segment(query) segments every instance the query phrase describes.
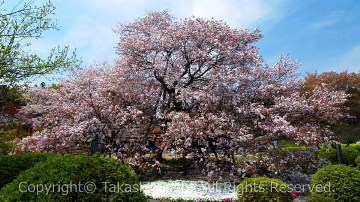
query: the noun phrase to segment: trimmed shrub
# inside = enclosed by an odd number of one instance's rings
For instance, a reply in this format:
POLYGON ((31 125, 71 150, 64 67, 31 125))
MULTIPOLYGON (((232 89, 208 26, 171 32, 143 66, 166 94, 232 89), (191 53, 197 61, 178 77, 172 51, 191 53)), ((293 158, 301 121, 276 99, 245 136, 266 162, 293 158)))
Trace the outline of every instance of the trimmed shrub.
POLYGON ((283 202, 292 201, 292 197, 288 185, 284 182, 278 179, 269 178, 263 177, 256 178, 247 178, 243 180, 237 189, 237 193, 239 201, 244 202, 250 202, 254 201, 261 202, 283 202))
POLYGON ((360 144, 350 144, 349 147, 356 149, 360 152, 360 144))
POLYGON ((332 198, 338 201, 360 201, 360 194, 359 190, 360 184, 360 171, 353 167, 341 165, 328 165, 319 169, 313 176, 310 184, 312 192, 311 193, 312 196, 316 197, 319 195, 332 198))
POLYGON ((354 165, 356 165, 355 161, 356 157, 360 155, 360 152, 356 149, 352 147, 350 147, 344 146, 346 147, 342 147, 343 160, 345 164, 350 165, 356 166, 354 165))
POLYGON ((356 165, 357 163, 357 168, 359 168, 360 170, 360 154, 355 160, 356 165))
MULTIPOLYGON (((355 165, 355 158, 360 155, 360 152, 356 149, 352 147, 348 146, 342 146, 342 149, 343 163, 347 165, 355 165)), ((337 160, 336 149, 332 148, 330 148, 327 150, 323 149, 319 151, 319 154, 324 157, 328 159, 330 161, 335 164, 337 163, 337 160)))
POLYGON ((42 161, 46 160, 46 159, 49 155, 50 154, 34 153, 23 153, 25 154, 7 155, 3 155, 5 156, 0 155, 0 189, 8 183, 12 181, 22 172, 28 169, 33 167, 36 164, 42 161))
POLYGON ((322 195, 316 195, 314 196, 308 196, 304 198, 306 202, 336 202, 335 200, 329 197, 326 197, 322 195))
POLYGON ((124 165, 114 159, 105 157, 80 155, 76 156, 71 155, 67 156, 54 155, 49 156, 47 160, 37 164, 32 168, 22 173, 12 182, 8 184, 0 190, 0 201, 93 201, 147 201, 146 197, 140 190, 140 185, 135 174, 128 165, 124 165))

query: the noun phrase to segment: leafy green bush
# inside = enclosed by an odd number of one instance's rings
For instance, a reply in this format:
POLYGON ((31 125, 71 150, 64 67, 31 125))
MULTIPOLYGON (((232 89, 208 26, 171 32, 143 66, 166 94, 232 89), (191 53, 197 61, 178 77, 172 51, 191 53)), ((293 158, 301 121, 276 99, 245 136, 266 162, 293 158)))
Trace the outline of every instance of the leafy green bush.
MULTIPOLYGON (((343 163, 347 165, 355 165, 355 158, 360 155, 360 152, 356 149, 352 147, 348 146, 342 146, 342 149, 343 163)), ((337 160, 336 149, 330 147, 327 150, 323 148, 319 152, 320 155, 326 158, 330 161, 335 164, 337 163, 337 160)))
POLYGON ((360 170, 360 154, 355 160, 356 165, 357 163, 357 168, 359 168, 360 170))
POLYGON ((360 170, 353 167, 341 165, 328 165, 321 168, 312 176, 311 185, 312 192, 311 193, 312 196, 316 197, 319 195, 332 198, 338 201, 360 201, 360 194, 359 190, 360 184, 360 170))
POLYGON ((5 155, 7 154, 13 149, 14 145, 13 143, 9 141, 5 141, 0 139, 0 155, 5 155))
POLYGON ((248 178, 244 179, 238 187, 237 190, 239 201, 244 202, 250 202, 254 201, 261 202, 284 202, 291 201, 292 199, 288 185, 284 182, 278 179, 275 179, 263 177, 256 178, 248 178))
POLYGON ((321 195, 316 195, 314 196, 308 196, 304 198, 306 202, 336 202, 335 200, 329 197, 328 197, 321 195))
POLYGON ((0 129, 0 155, 6 155, 10 152, 14 145, 11 141, 16 138, 16 135, 15 130, 8 130, 0 129))
POLYGON ((9 155, 3 155, 5 156, 0 155, 0 188, 4 186, 8 183, 14 180, 21 172, 33 167, 36 163, 43 161, 49 156, 48 154, 36 153, 23 153, 25 154, 9 155))
POLYGON ((360 152, 356 149, 352 147, 346 146, 344 147, 342 147, 343 160, 345 164, 350 165, 356 166, 354 165, 356 165, 355 161, 356 157, 360 155, 360 152))
POLYGON ((122 164, 115 159, 97 156, 87 156, 83 155, 73 156, 63 156, 55 155, 48 157, 47 160, 37 164, 32 168, 20 174, 13 182, 8 184, 0 190, 0 201, 79 201, 148 201, 140 189, 140 185, 136 176, 129 166, 122 164))
POLYGON ((5 155, 9 153, 13 148, 15 143, 11 142, 15 139, 24 137, 29 135, 31 134, 27 131, 23 130, 20 128, 15 128, 8 130, 0 129, 0 155, 5 155))
POLYGON ((281 140, 280 143, 281 149, 285 151, 295 152, 298 151, 304 151, 308 150, 308 147, 306 145, 298 144, 293 141, 287 140, 281 140))
MULTIPOLYGON (((360 144, 350 144, 349 147, 356 149, 360 152, 360 144)), ((345 146, 346 146, 346 145, 345 144, 345 146)))

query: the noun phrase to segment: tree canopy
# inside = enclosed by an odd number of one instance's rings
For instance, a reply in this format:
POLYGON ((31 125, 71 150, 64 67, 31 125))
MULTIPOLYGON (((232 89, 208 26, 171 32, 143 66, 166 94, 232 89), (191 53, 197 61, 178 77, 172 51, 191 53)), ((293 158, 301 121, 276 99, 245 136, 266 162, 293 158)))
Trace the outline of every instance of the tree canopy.
POLYGON ((32 102, 23 111, 42 110, 43 116, 39 117, 38 122, 45 129, 19 141, 17 152, 32 151, 64 152, 75 148, 83 142, 87 142, 95 138, 99 140, 101 151, 122 159, 127 158, 134 164, 139 163, 146 153, 175 152, 182 155, 184 159, 189 155, 196 159, 196 163, 208 169, 213 168, 214 162, 210 156, 214 154, 216 165, 222 160, 222 168, 243 172, 244 167, 238 169, 235 165, 235 154, 244 153, 262 152, 266 161, 261 161, 270 167, 272 155, 266 152, 274 142, 283 139, 288 139, 309 145, 315 145, 321 142, 333 140, 328 125, 335 122, 343 116, 340 106, 346 101, 346 94, 319 86, 303 93, 299 93, 303 83, 296 72, 299 63, 282 56, 276 64, 270 65, 263 60, 254 43, 262 37, 258 30, 236 29, 230 27, 224 22, 211 19, 189 18, 178 20, 166 12, 153 12, 131 23, 120 25, 117 30, 120 39, 117 47, 118 59, 114 65, 100 64, 80 72, 63 82, 61 89, 35 88, 31 90, 32 102), (155 145, 148 144, 148 140, 154 141, 155 145), (218 155, 219 150, 223 156, 218 155))
POLYGON ((305 81, 303 88, 305 90, 310 90, 318 86, 323 86, 326 88, 333 90, 346 92, 349 96, 343 107, 343 111, 349 115, 343 118, 337 123, 332 125, 331 127, 334 132, 339 138, 343 143, 352 143, 356 142, 360 140, 360 73, 355 73, 343 72, 339 73, 335 72, 326 72, 319 74, 308 74, 305 81))

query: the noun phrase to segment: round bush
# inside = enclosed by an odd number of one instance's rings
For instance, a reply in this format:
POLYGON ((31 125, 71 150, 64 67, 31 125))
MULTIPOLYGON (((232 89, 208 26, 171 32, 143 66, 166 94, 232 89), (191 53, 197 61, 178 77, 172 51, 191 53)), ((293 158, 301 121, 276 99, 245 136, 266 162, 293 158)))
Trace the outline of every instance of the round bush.
POLYGON ((33 167, 35 164, 45 160, 49 155, 50 154, 34 153, 23 153, 25 154, 7 155, 0 155, 0 188, 4 186, 8 183, 14 180, 21 172, 33 167))
POLYGON ((332 163, 337 163, 336 150, 332 148, 324 149, 323 147, 322 149, 318 151, 318 154, 323 157, 330 161, 332 163))
POLYGON ((244 179, 238 187, 237 190, 239 201, 244 202, 250 202, 254 201, 263 202, 283 202, 292 201, 292 199, 288 185, 284 182, 278 179, 275 179, 263 177, 256 178, 248 178, 244 179))
POLYGON ((359 168, 360 170, 360 154, 355 160, 355 162, 357 166, 357 168, 359 168))
POLYGON ((306 202, 336 202, 335 200, 329 197, 324 196, 320 195, 316 195, 314 196, 308 196, 304 198, 306 202))
POLYGON ((353 148, 358 150, 360 153, 360 144, 350 144, 349 146, 353 148))
POLYGON ((12 182, 8 184, 0 190, 0 201, 67 201, 148 201, 140 189, 140 185, 135 174, 129 166, 121 164, 115 159, 96 156, 86 156, 82 155, 76 156, 65 156, 55 155, 48 157, 47 160, 37 164, 32 168, 22 173, 12 182))
MULTIPOLYGON (((348 146, 342 146, 342 149, 343 163, 347 165, 355 165, 355 158, 360 155, 360 153, 358 150, 348 146)), ((332 148, 329 148, 327 152, 325 149, 320 150, 320 155, 326 158, 333 163, 337 163, 337 160, 336 149, 332 148)))
POLYGON ((311 193, 313 196, 320 195, 332 198, 338 201, 360 201, 360 194, 359 190, 360 184, 360 171, 353 167, 341 165, 328 165, 319 169, 312 177, 311 184, 310 183, 312 192, 311 193))
POLYGON ((354 166, 356 165, 355 160, 360 154, 360 153, 357 149, 350 147, 344 146, 346 147, 342 147, 343 159, 344 163, 348 165, 352 165, 354 166))

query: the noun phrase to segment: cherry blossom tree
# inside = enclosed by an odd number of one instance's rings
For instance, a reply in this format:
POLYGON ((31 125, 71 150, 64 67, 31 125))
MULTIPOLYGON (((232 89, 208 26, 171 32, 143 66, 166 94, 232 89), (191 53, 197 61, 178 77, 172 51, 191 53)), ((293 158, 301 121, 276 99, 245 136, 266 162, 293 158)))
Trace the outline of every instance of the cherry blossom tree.
POLYGON ((43 129, 29 137, 22 139, 20 145, 17 149, 20 151, 39 151, 58 152, 62 153, 79 147, 81 143, 96 139, 100 142, 102 152, 111 154, 132 148, 118 147, 123 142, 127 142, 141 132, 144 119, 143 110, 145 113, 148 107, 145 103, 151 103, 146 99, 151 99, 150 92, 152 87, 143 81, 136 80, 136 77, 128 78, 124 70, 111 67, 109 64, 104 63, 80 72, 74 75, 69 79, 63 81, 60 89, 42 88, 41 87, 33 88, 30 92, 32 96, 32 103, 22 110, 25 114, 30 111, 42 111, 43 116, 37 118, 37 122, 43 129), (148 86, 147 93, 140 91, 140 87, 136 92, 136 85, 148 86))
POLYGON ((318 122, 332 122, 340 118, 339 107, 346 99, 344 92, 331 92, 323 88, 318 88, 304 95, 300 95, 299 90, 302 84, 296 71, 299 65, 296 61, 292 61, 287 57, 281 57, 278 63, 273 66, 265 64, 253 43, 260 39, 261 35, 258 30, 239 30, 228 27, 225 22, 195 18, 188 18, 177 22, 168 12, 153 13, 132 23, 123 25, 117 30, 120 36, 120 41, 118 45, 118 54, 122 56, 120 61, 123 62, 135 72, 146 75, 159 83, 159 101, 156 107, 157 118, 163 121, 164 134, 158 138, 162 141, 161 150, 178 149, 185 156, 190 153, 196 156, 200 155, 201 162, 207 154, 213 153, 218 161, 216 151, 220 149, 226 154, 225 158, 234 160, 234 155, 240 147, 244 148, 252 146, 252 150, 265 150, 271 141, 283 138, 289 138, 301 143, 312 144, 328 140, 330 131, 318 122))
MULTIPOLYGON (((258 30, 236 29, 230 27, 224 22, 211 19, 191 18, 177 20, 166 11, 151 13, 131 23, 120 25, 115 31, 121 36, 116 50, 120 57, 114 65, 102 64, 81 72, 64 81, 59 90, 37 88, 32 91, 33 104, 26 107, 39 106, 47 111, 42 119, 44 129, 20 141, 18 151, 34 150, 39 151, 65 151, 94 138, 99 138, 103 152, 116 155, 121 158, 130 157, 134 160, 139 159, 139 155, 154 151, 161 157, 162 151, 181 153, 185 169, 190 156, 196 164, 201 165, 210 170, 245 170, 236 166, 236 154, 259 153, 265 154, 271 144, 276 140, 289 139, 309 145, 332 140, 326 123, 332 123, 341 118, 340 107, 346 100, 346 93, 339 91, 333 92, 326 88, 318 87, 310 91, 299 93, 303 82, 296 72, 300 64, 283 55, 275 65, 266 64, 261 57, 254 43, 262 37, 258 30), (161 132, 155 135, 157 144, 155 150, 149 148, 145 138, 154 126, 160 126, 161 132)), ((250 163, 242 166, 251 168, 254 164, 250 163)))

